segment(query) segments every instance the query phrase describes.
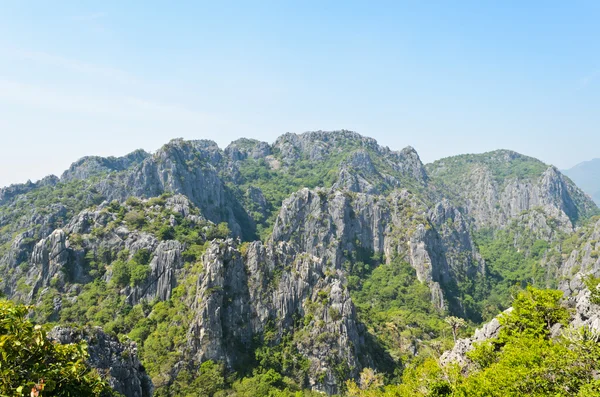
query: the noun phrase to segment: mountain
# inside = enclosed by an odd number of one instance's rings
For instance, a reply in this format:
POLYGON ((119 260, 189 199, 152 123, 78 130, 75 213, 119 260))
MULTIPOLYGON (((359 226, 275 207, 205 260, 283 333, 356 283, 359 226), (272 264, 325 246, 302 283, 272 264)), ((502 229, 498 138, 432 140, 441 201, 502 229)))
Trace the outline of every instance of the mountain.
POLYGON ((594 264, 593 219, 599 210, 590 198, 553 166, 507 150, 446 158, 424 166, 413 147, 394 151, 354 132, 341 131, 281 135, 273 144, 243 138, 222 149, 210 140, 173 140, 151 155, 140 150, 121 158, 87 157, 76 162, 60 177, 50 176, 41 181, 0 189, 0 276, 4 293, 12 299, 34 305, 35 321, 71 325, 102 326, 106 333, 137 342, 141 362, 152 379, 157 395, 184 395, 200 389, 211 396, 213 384, 239 396, 255 387, 339 393, 366 368, 374 368, 394 383, 411 362, 440 348, 451 348, 444 319, 449 315, 463 317, 473 326, 490 319, 509 306, 515 290, 531 284, 541 287, 561 287, 573 295, 582 289, 581 271, 600 271, 594 264))
POLYGON ((600 159, 595 159, 583 162, 567 170, 561 171, 570 178, 587 193, 593 198, 596 203, 600 203, 600 159))

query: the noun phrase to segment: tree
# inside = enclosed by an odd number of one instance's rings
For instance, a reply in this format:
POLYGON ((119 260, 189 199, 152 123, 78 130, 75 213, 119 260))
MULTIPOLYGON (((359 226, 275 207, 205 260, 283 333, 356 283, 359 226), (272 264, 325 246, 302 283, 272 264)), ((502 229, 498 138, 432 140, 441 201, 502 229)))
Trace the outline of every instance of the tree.
POLYGON ((125 261, 119 259, 112 264, 112 276, 111 280, 116 286, 123 287, 130 283, 131 275, 130 267, 128 265, 125 261))
POLYGON ((499 320, 502 326, 501 337, 505 339, 510 336, 517 335, 526 335, 536 337, 547 337, 553 324, 560 323, 564 323, 568 320, 569 316, 568 310, 560 305, 560 300, 563 295, 563 291, 537 289, 529 286, 527 290, 518 294, 513 303, 513 310, 501 316, 499 320))
POLYGON ((366 397, 378 395, 384 384, 384 379, 383 374, 377 374, 372 368, 364 368, 360 375, 360 378, 358 386, 353 380, 349 380, 345 383, 348 390, 348 395, 354 397, 366 397))
POLYGON ((55 396, 62 397, 114 395, 114 393, 96 371, 87 365, 86 360, 88 356, 86 343, 70 344, 58 344, 47 339, 46 332, 42 326, 34 324, 26 318, 31 308, 23 305, 19 305, 4 299, 0 299, 0 396, 55 396))
POLYGON ((164 225, 159 229, 158 234, 159 239, 163 241, 176 239, 175 238, 175 230, 172 226, 168 225, 164 225))
POLYGON ((595 277, 591 275, 585 279, 584 282, 586 286, 590 292, 590 301, 595 304, 600 305, 600 278, 595 277))
POLYGON ((180 371, 174 383, 170 389, 171 395, 178 395, 187 397, 204 396, 211 397, 217 392, 225 387, 224 368, 223 364, 217 364, 209 360, 201 364, 196 374, 186 370, 180 371))
POLYGON ((456 344, 458 329, 465 326, 466 324, 465 320, 454 316, 450 316, 445 318, 445 322, 449 324, 451 327, 453 335, 454 341, 456 344))

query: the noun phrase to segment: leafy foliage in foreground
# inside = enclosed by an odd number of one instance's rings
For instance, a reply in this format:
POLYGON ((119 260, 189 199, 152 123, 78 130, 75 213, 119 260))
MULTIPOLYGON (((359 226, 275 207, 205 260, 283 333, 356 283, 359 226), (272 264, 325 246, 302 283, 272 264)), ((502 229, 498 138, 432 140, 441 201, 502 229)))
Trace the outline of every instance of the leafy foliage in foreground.
POLYGON ((600 368, 600 336, 587 328, 577 329, 568 328, 557 338, 550 338, 550 326, 557 323, 565 323, 568 318, 568 310, 559 304, 563 292, 551 290, 541 290, 530 287, 518 295, 513 303, 514 310, 499 319, 503 327, 499 337, 479 344, 468 356, 472 363, 467 368, 460 368, 456 365, 441 366, 438 361, 432 358, 405 371, 402 385, 367 388, 352 395, 361 397, 392 396, 448 396, 459 397, 482 396, 600 396, 600 382, 594 379, 594 375, 600 368))
POLYGON ((0 303, 0 396, 29 396, 33 388, 41 392, 40 396, 63 396, 67 397, 86 396, 105 396, 114 394, 106 383, 96 371, 91 369, 86 363, 87 355, 87 346, 83 343, 64 345, 48 341, 44 328, 39 325, 35 325, 26 318, 30 308, 2 299, 0 303))

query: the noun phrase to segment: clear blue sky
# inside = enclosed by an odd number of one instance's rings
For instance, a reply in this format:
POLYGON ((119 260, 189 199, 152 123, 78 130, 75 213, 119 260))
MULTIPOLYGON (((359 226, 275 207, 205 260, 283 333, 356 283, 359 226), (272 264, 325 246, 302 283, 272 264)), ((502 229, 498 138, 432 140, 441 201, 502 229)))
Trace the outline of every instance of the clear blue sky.
POLYGON ((272 142, 280 133, 350 128, 397 150, 412 144, 425 162, 449 155, 507 148, 531 155, 563 168, 600 155, 600 1, 325 1, 219 2, 181 1, 3 1, 0 22, 0 185, 37 179, 49 173, 60 174, 71 162, 84 155, 121 155, 140 147, 152 151, 174 137, 214 139, 222 147, 242 135, 272 142))

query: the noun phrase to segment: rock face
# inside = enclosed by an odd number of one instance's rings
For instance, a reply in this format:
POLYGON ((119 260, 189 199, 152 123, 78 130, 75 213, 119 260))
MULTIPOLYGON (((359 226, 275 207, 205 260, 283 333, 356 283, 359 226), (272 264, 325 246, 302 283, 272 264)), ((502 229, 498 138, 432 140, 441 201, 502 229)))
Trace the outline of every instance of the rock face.
POLYGON ((61 230, 56 230, 47 238, 40 241, 34 248, 32 255, 32 266, 27 279, 35 279, 30 295, 31 300, 37 293, 41 287, 45 287, 50 285, 50 281, 56 277, 64 281, 67 271, 67 263, 69 259, 69 253, 67 250, 65 233, 61 230))
POLYGON ((72 164, 68 170, 64 172, 60 179, 63 181, 68 181, 77 179, 84 180, 96 175, 113 171, 123 171, 141 163, 151 155, 142 150, 137 150, 125 156, 117 158, 113 157, 104 158, 95 156, 89 157, 85 157, 72 164))
POLYGON ((154 387, 150 378, 145 371, 137 356, 137 348, 134 342, 123 344, 113 337, 108 336, 99 328, 90 328, 82 330, 60 327, 56 327, 47 334, 49 338, 63 344, 77 343, 83 341, 87 342, 89 358, 88 362, 90 366, 98 369, 101 375, 105 376, 112 388, 126 397, 149 397, 153 395, 154 387))
MULTIPOLYGON (((47 238, 42 240, 36 244, 31 255, 31 265, 26 275, 25 283, 31 287, 26 298, 15 291, 15 296, 34 303, 42 299, 44 290, 51 286, 63 292, 68 285, 74 283, 83 284, 94 280, 89 273, 87 253, 97 258, 102 255, 114 256, 117 252, 126 251, 130 260, 139 250, 145 250, 150 254, 149 273, 145 281, 135 287, 127 286, 123 291, 129 304, 134 305, 143 300, 168 300, 177 282, 177 276, 183 267, 183 254, 185 247, 181 242, 174 240, 160 241, 152 234, 129 229, 123 225, 113 229, 109 225, 116 220, 116 215, 108 212, 103 208, 93 211, 86 210, 74 217, 65 228, 56 230, 47 238), (104 230, 99 236, 91 235, 97 230, 104 230), (73 242, 74 238, 82 240, 73 242)), ((192 226, 206 221, 192 213, 189 200, 183 196, 174 196, 167 199, 165 206, 171 213, 177 213, 192 226)), ((109 283, 111 274, 105 274, 104 279, 109 283)), ((20 275, 16 272, 13 280, 20 275)), ((149 208, 148 215, 153 211, 149 208)))
POLYGON ((419 280, 431 286, 433 302, 441 309, 445 307, 444 294, 440 285, 458 274, 483 271, 467 228, 459 212, 447 202, 440 202, 430 214, 406 190, 387 198, 359 193, 304 189, 286 200, 275 223, 271 239, 266 244, 255 242, 248 245, 244 256, 232 240, 212 244, 202 259, 204 270, 198 281, 194 311, 197 315, 188 335, 189 347, 199 362, 210 359, 233 364, 240 359, 240 346, 250 348, 253 338, 264 333, 269 323, 277 333, 277 339, 289 332, 303 336, 293 339, 297 350, 310 360, 309 383, 313 388, 332 393, 338 391, 339 379, 335 378, 332 361, 346 365, 354 377, 364 366, 374 366, 376 358, 369 352, 349 294, 344 285, 345 274, 342 264, 353 259, 352 254, 359 251, 382 255, 389 260, 398 254, 415 268, 419 280), (312 319, 300 330, 294 328, 295 316, 312 319), (465 263, 465 251, 472 254, 465 263))
POLYGON ((97 184, 96 188, 108 200, 124 201, 129 196, 144 197, 154 197, 166 192, 184 195, 195 205, 200 208, 204 217, 216 223, 227 222, 235 235, 243 236, 242 225, 250 234, 254 233, 251 219, 236 198, 229 193, 219 175, 219 167, 225 166, 223 153, 214 142, 205 140, 193 141, 173 140, 152 156, 147 158, 143 162, 123 173, 109 175, 106 179, 97 184))
POLYGON ((572 226, 580 219, 590 215, 595 209, 593 202, 569 180, 562 175, 556 168, 511 151, 502 150, 481 155, 468 155, 440 160, 428 166, 428 170, 433 179, 448 187, 452 195, 456 196, 462 202, 465 213, 474 220, 474 226, 479 228, 492 227, 505 227, 509 221, 524 212, 541 208, 546 214, 565 226, 572 226), (454 183, 447 183, 450 178, 454 183))
POLYGON ((565 258, 560 267, 559 278, 559 288, 564 291, 568 295, 575 295, 583 288, 584 284, 583 280, 590 275, 600 277, 600 221, 578 230, 575 241, 571 251, 567 250, 563 251, 563 257, 565 258))
POLYGON ((444 308, 444 298, 440 285, 452 281, 459 281, 462 274, 472 275, 484 271, 483 262, 476 251, 467 226, 458 210, 447 201, 440 202, 430 211, 411 194, 406 191, 397 191, 387 197, 320 190, 312 191, 305 189, 295 194, 283 203, 280 214, 275 223, 272 236, 273 241, 290 242, 296 245, 300 251, 325 260, 336 269, 341 269, 344 262, 353 260, 352 254, 359 251, 374 254, 382 254, 388 262, 397 255, 404 259, 416 270, 417 278, 431 287, 433 300, 439 308, 444 308))
POLYGON ((571 322, 571 325, 575 327, 586 327, 600 334, 600 306, 592 303, 590 300, 590 292, 587 290, 581 290, 575 299, 575 313, 571 322))
POLYGON ((246 138, 242 138, 231 143, 224 151, 226 156, 230 158, 233 162, 244 160, 249 158, 254 160, 263 159, 272 154, 271 146, 268 143, 246 138))
POLYGON ((331 393, 337 392, 341 379, 336 379, 335 366, 342 364, 348 368, 351 376, 355 376, 364 365, 375 366, 361 336, 355 310, 348 293, 340 279, 340 273, 333 270, 326 276, 327 265, 324 260, 305 253, 300 255, 290 244, 271 242, 267 245, 257 242, 248 245, 245 259, 232 240, 218 243, 214 242, 208 249, 202 260, 205 270, 198 281, 194 311, 197 315, 188 333, 189 347, 198 361, 212 360, 233 364, 240 359, 245 347, 249 354, 253 338, 263 336, 269 326, 276 332, 275 340, 279 341, 287 334, 292 333, 294 345, 303 356, 308 358, 310 363, 307 382, 315 389, 331 393), (296 317, 311 319, 298 329, 296 317))

